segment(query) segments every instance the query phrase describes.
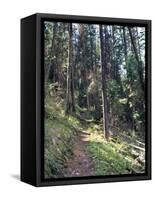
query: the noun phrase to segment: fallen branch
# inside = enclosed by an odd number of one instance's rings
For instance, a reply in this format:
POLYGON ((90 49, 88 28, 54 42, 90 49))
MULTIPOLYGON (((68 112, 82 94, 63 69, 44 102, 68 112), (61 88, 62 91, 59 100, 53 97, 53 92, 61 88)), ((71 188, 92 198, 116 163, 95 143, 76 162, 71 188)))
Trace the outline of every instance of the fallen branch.
POLYGON ((132 145, 134 144, 129 144, 129 146, 130 146, 141 151, 144 151, 145 153, 145 148, 143 148, 138 146, 132 145))
POLYGON ((136 140, 137 143, 143 147, 145 147, 145 143, 139 142, 141 141, 136 140))

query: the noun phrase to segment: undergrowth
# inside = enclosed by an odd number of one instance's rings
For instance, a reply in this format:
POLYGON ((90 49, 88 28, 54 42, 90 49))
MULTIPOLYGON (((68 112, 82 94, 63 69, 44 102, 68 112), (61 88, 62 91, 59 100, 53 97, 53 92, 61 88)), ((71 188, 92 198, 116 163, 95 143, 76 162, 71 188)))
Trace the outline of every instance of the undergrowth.
POLYGON ((55 177, 56 178, 60 177, 64 177, 67 171, 66 170, 66 164, 68 159, 72 156, 73 152, 73 145, 74 141, 77 136, 77 132, 76 129, 79 125, 79 121, 75 118, 71 116, 65 116, 63 107, 63 103, 60 98, 55 99, 55 97, 49 98, 47 97, 45 101, 45 126, 44 151, 44 174, 45 178, 55 177))
POLYGON ((73 149, 81 129, 90 133, 88 145, 87 144, 86 149, 93 163, 96 177, 97 176, 112 175, 145 173, 145 152, 141 151, 139 147, 136 142, 137 138, 134 137, 127 133, 119 133, 119 137, 115 138, 110 138, 108 142, 105 140, 103 132, 102 124, 88 123, 80 122, 76 117, 72 116, 66 116, 64 109, 65 108, 64 101, 59 97, 49 97, 45 98, 45 122, 44 155, 44 174, 45 178, 58 178, 67 176, 68 172, 67 165, 67 161, 73 157, 73 149), (130 144, 137 146, 135 147, 131 146, 130 144))
MULTIPOLYGON (((95 170, 95 174, 98 175, 111 175, 140 173, 144 173, 144 164, 140 163, 137 162, 137 161, 132 153, 132 149, 127 142, 124 141, 120 138, 114 141, 110 139, 108 142, 104 139, 103 134, 99 127, 98 127, 93 126, 88 129, 89 132, 91 132, 90 139, 87 149, 91 157, 94 164, 95 170)), ((139 154, 139 152, 136 153, 139 154)))

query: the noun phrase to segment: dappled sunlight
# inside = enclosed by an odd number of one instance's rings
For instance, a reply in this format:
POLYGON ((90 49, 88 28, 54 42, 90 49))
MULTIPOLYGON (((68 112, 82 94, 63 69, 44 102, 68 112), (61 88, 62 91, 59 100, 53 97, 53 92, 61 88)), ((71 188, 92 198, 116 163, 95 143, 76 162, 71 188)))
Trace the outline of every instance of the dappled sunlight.
POLYGON ((90 133, 84 132, 83 131, 80 135, 81 140, 85 142, 91 141, 90 140, 90 133))
POLYGON ((127 174, 140 172, 142 173, 144 169, 143 164, 141 165, 135 158, 133 154, 133 153, 137 155, 137 157, 141 155, 137 151, 136 153, 134 152, 132 147, 127 143, 120 139, 119 139, 117 143, 115 140, 115 142, 110 139, 108 143, 105 139, 104 140, 103 134, 95 133, 91 133, 88 147, 88 151, 91 153, 93 161, 95 162, 96 170, 96 175, 108 175, 109 173, 109 167, 110 169, 110 174, 127 174))
POLYGON ((54 177, 55 178, 89 176, 99 175, 100 176, 126 174, 136 174, 145 172, 145 100, 144 96, 145 70, 145 28, 141 27, 121 26, 117 25, 91 24, 55 22, 46 21, 44 24, 44 70, 45 74, 44 119, 44 147, 45 171, 44 173, 46 178, 54 177))

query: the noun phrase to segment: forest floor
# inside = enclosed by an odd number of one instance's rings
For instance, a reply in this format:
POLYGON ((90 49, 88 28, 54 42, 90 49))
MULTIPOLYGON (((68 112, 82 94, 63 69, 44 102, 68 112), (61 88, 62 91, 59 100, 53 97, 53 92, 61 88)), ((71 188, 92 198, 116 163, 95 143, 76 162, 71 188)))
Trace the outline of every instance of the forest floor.
POLYGON ((90 133, 83 131, 82 130, 79 134, 79 136, 74 145, 73 149, 73 159, 69 159, 67 164, 68 170, 68 177, 88 176, 92 176, 96 174, 95 173, 93 163, 91 157, 88 153, 86 147, 87 149, 88 144, 90 141, 90 133))
POLYGON ((131 135, 129 131, 119 131, 119 134, 116 138, 110 137, 108 142, 104 137, 102 123, 89 122, 89 123, 82 121, 75 116, 70 115, 66 117, 64 110, 64 105, 62 99, 57 97, 50 97, 46 100, 45 111, 45 152, 44 156, 45 160, 45 178, 53 177, 57 178, 68 177, 97 176, 101 176, 123 174, 127 174, 144 173, 145 169, 145 146, 144 141, 140 141, 140 139, 136 137, 131 135))

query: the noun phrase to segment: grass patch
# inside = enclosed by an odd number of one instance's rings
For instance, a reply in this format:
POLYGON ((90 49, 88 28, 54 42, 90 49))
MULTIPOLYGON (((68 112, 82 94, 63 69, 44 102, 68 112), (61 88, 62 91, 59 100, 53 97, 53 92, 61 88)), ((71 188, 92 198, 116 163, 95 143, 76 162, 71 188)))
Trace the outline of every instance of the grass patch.
POLYGON ((107 142, 104 138, 102 133, 100 131, 94 130, 91 134, 89 143, 87 149, 89 153, 90 154, 94 164, 95 170, 96 175, 115 175, 124 174, 139 173, 143 173, 144 171, 145 166, 144 165, 137 162, 136 161, 132 154, 132 149, 129 145, 129 144, 125 142, 120 139, 116 142, 110 141, 107 142))
POLYGON ((56 178, 61 177, 65 177, 66 172, 66 164, 68 159, 72 156, 73 150, 73 145, 78 133, 76 129, 79 125, 79 123, 77 119, 71 116, 65 116, 64 110, 63 107, 63 102, 59 102, 58 99, 56 101, 53 96, 53 98, 48 98, 46 99, 45 110, 45 130, 44 157, 45 161, 44 164, 44 169, 45 167, 44 174, 45 178, 55 177, 56 178))
MULTIPOLYGON (((92 159, 94 165, 95 175, 114 175, 125 174, 140 173, 144 173, 145 169, 145 152, 141 151, 140 146, 137 146, 136 142, 138 138, 126 132, 119 133, 119 137, 115 138, 111 138, 108 142, 104 139, 103 132, 102 123, 87 123, 79 121, 76 117, 72 116, 66 116, 64 109, 65 107, 64 100, 58 96, 52 96, 47 96, 45 100, 45 141, 44 145, 45 152, 44 156, 45 162, 44 169, 45 167, 44 174, 45 178, 52 178, 67 177, 68 171, 66 162, 73 156, 73 147, 75 143, 78 138, 79 130, 82 130, 90 133, 89 141, 86 147, 88 153, 92 159)), ((140 140, 138 144, 142 144, 140 140)))

